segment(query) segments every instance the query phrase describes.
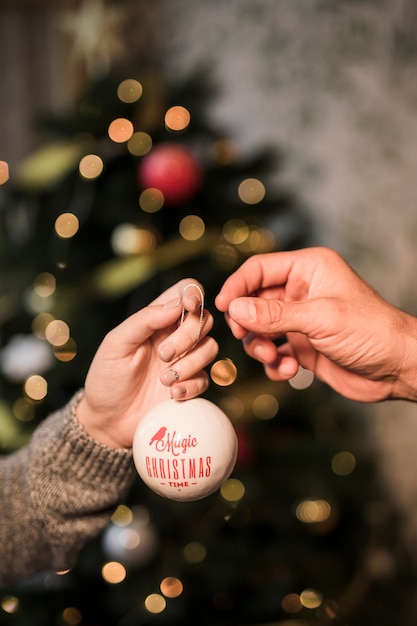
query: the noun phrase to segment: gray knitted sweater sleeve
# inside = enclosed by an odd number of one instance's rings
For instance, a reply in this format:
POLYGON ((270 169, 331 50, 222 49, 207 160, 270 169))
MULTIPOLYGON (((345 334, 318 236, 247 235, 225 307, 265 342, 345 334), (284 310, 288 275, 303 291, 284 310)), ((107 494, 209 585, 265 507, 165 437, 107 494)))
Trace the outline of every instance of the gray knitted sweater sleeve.
POLYGON ((125 497, 134 479, 134 469, 131 450, 109 448, 93 440, 83 429, 76 419, 74 409, 80 397, 81 391, 62 409, 51 415, 38 426, 29 444, 18 451, 0 459, 0 585, 5 586, 45 570, 63 570, 73 566, 80 548, 103 529, 114 509, 125 497))

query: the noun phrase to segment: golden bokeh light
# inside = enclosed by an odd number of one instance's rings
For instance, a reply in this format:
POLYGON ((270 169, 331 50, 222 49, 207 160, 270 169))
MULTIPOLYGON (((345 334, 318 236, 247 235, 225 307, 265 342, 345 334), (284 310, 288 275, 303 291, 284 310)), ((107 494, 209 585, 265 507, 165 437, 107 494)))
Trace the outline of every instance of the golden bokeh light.
POLYGON ((75 607, 66 607, 62 612, 62 619, 64 623, 70 626, 78 626, 82 621, 82 614, 80 610, 75 607))
POLYGON ((195 241, 199 239, 204 235, 205 229, 205 224, 203 220, 198 216, 194 215, 186 215, 180 222, 179 227, 179 231, 182 238, 188 241, 195 241))
POLYGON ((356 460, 355 456, 351 453, 347 451, 342 451, 335 454, 333 457, 331 462, 332 470, 336 475, 342 476, 346 476, 350 474, 355 470, 356 464, 356 460))
POLYGON ((45 338, 51 345, 56 346, 63 346, 68 340, 70 336, 70 330, 68 324, 62 320, 57 320, 55 319, 48 324, 45 331, 45 338))
POLYGON ((151 149, 153 144, 151 136, 145 132, 140 131, 138 132, 134 132, 127 142, 127 148, 130 153, 135 156, 142 156, 148 153, 151 149))
POLYGON ((303 606, 304 607, 310 609, 317 609, 322 603, 323 599, 323 595, 320 591, 315 589, 310 588, 304 590, 300 595, 300 600, 303 606))
POLYGON ((276 239, 274 234, 267 229, 251 226, 247 240, 242 245, 242 249, 249 254, 257 253, 258 254, 272 251, 276 245, 276 239))
POLYGON ((105 581, 111 584, 117 584, 121 583, 125 579, 127 574, 126 569, 123 564, 116 561, 111 561, 103 565, 102 572, 102 576, 105 581))
POLYGON ((218 243, 214 248, 211 255, 212 261, 213 266, 218 269, 225 271, 229 271, 235 268, 239 261, 239 256, 238 252, 235 247, 229 244, 223 243, 218 243))
POLYGON ((104 167, 103 160, 97 155, 93 154, 89 154, 82 158, 79 164, 79 171, 82 177, 86 179, 94 179, 101 175, 104 167))
POLYGON ((74 339, 70 337, 64 344, 60 345, 55 345, 53 352, 56 359, 61 362, 69 362, 73 360, 77 354, 77 345, 74 339))
POLYGON ((121 224, 116 227, 111 236, 111 244, 114 252, 120 256, 135 254, 145 254, 154 250, 156 246, 156 238, 154 233, 149 230, 139 228, 131 224, 121 224))
POLYGON ((154 614, 158 614, 164 611, 166 607, 166 600, 162 595, 154 593, 147 596, 145 600, 145 607, 147 611, 154 614))
POLYGON ((282 601, 282 609, 288 613, 294 614, 299 612, 302 610, 303 606, 299 595, 295 593, 292 593, 285 595, 282 601))
POLYGON ((79 227, 79 221, 76 215, 72 213, 68 212, 62 214, 56 219, 55 224, 55 229, 58 236, 62 238, 70 238, 74 236, 78 231, 79 227))
POLYGON ((212 154, 214 159, 218 164, 223 165, 228 165, 232 163, 236 160, 238 153, 236 142, 230 139, 220 139, 213 142, 211 149, 212 154))
POLYGON ((229 243, 236 245, 242 244, 249 236, 249 227, 247 223, 240 219, 229 219, 224 225, 222 230, 225 240, 229 243))
POLYGON ((138 81, 134 79, 124 79, 118 86, 117 91, 117 95, 119 99, 123 102, 128 104, 133 103, 139 100, 143 93, 143 88, 142 84, 138 81))
POLYGON ((45 398, 47 394, 47 382, 42 376, 38 375, 31 375, 26 381, 24 385, 24 390, 26 395, 30 398, 35 401, 39 401, 45 398))
POLYGON ((240 199, 246 204, 252 205, 260 203, 264 199, 265 195, 265 187, 263 183, 259 180, 255 178, 247 178, 241 182, 238 188, 238 194, 240 199))
POLYGON ((35 279, 34 284, 34 290, 36 294, 42 297, 49 297, 55 292, 56 288, 56 280, 55 276, 48 272, 43 272, 38 275, 35 279))
POLYGON ((326 500, 320 499, 306 499, 297 505, 295 513, 298 520, 307 524, 317 524, 326 521, 330 516, 332 512, 331 505, 326 500))
POLYGON ((238 502, 244 497, 245 493, 245 487, 243 483, 239 480, 234 478, 230 478, 222 485, 220 489, 220 493, 224 500, 231 502, 238 502))
POLYGON ((198 542, 189 542, 184 548, 184 557, 187 562, 194 564, 202 562, 206 558, 207 554, 207 549, 202 543, 198 542))
POLYGON ((162 192, 158 189, 154 188, 147 188, 141 192, 139 199, 139 205, 144 212, 149 213, 154 213, 160 210, 164 204, 164 196, 162 192))
POLYGON ((182 131, 186 129, 190 122, 190 113, 185 107, 181 106, 173 106, 166 112, 165 117, 165 125, 168 130, 175 131, 182 131))
POLYGON ((216 361, 212 366, 210 371, 210 375, 214 383, 220 386, 226 386, 230 385, 236 381, 237 375, 237 369, 235 365, 231 359, 227 358, 216 361))
POLYGON ((0 600, 0 605, 3 611, 9 614, 12 614, 17 612, 19 608, 19 601, 17 597, 13 595, 4 595, 0 600))
POLYGON ((41 339, 45 340, 45 333, 46 329, 50 322, 55 319, 50 313, 43 312, 36 315, 32 321, 32 330, 35 336, 41 339))
POLYGON ((123 527, 127 526, 131 524, 133 520, 133 513, 131 509, 125 505, 119 505, 114 512, 111 517, 112 523, 118 526, 123 527))
POLYGON ((228 396, 221 399, 219 404, 225 413, 233 420, 237 420, 241 418, 244 414, 245 409, 245 405, 241 398, 234 396, 228 396))
POLYGON ((32 287, 26 290, 24 294, 24 303, 27 310, 34 314, 39 314, 44 313, 49 310, 54 303, 54 294, 47 298, 38 295, 32 287))
POLYGON ((279 409, 279 405, 278 401, 274 395, 268 394, 261 394, 255 398, 252 405, 252 409, 253 413, 258 419, 263 420, 267 420, 271 419, 275 417, 279 409))
POLYGON ((132 137, 134 130, 133 125, 131 121, 125 118, 117 118, 111 122, 108 128, 108 134, 111 140, 117 143, 123 143, 128 141, 132 137))
POLYGON ((9 168, 8 163, 4 161, 0 161, 0 185, 5 184, 9 179, 9 168))
POLYGON ((183 591, 183 584, 178 578, 174 577, 165 577, 161 582, 160 587, 161 593, 165 596, 169 598, 175 598, 181 595, 183 591))
POLYGON ((291 387, 298 390, 302 390, 307 388, 313 383, 314 379, 314 373, 306 369, 301 366, 299 366, 298 370, 296 375, 288 381, 291 387))
POLYGON ((35 418, 35 410, 33 402, 28 398, 18 398, 14 403, 12 409, 13 414, 19 421, 24 422, 28 422, 35 418))

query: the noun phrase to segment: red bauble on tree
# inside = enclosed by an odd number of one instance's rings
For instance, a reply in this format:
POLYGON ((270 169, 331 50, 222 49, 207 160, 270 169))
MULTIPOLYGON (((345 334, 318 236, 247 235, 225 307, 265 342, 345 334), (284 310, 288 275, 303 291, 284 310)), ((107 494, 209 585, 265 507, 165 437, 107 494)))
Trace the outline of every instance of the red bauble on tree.
POLYGON ((157 188, 162 192, 167 204, 175 205, 190 200, 196 193, 202 184, 203 174, 201 165, 193 152, 187 147, 181 144, 171 143, 162 143, 155 146, 149 154, 142 158, 138 170, 139 184, 144 188, 157 188))

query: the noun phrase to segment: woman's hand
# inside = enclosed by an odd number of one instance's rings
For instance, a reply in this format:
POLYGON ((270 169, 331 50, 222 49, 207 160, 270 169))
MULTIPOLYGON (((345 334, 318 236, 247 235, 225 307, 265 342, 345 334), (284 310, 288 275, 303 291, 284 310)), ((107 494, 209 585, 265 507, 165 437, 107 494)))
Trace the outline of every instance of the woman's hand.
POLYGON ((208 376, 204 369, 217 355, 218 347, 214 339, 206 335, 213 327, 213 317, 205 310, 200 324, 203 288, 193 279, 184 279, 166 291, 150 304, 132 315, 107 334, 94 357, 86 377, 84 394, 77 408, 77 417, 90 436, 111 447, 131 447, 135 430, 142 416, 157 404, 170 397, 179 400, 185 400, 199 395, 205 391, 208 385, 208 376), (178 325, 184 306, 185 312, 183 323, 178 325))

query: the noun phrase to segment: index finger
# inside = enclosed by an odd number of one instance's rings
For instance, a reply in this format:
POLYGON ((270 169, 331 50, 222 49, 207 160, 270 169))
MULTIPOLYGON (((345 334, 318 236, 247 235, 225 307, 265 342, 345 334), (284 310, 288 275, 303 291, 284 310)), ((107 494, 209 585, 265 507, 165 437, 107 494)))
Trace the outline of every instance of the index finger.
POLYGON ((176 297, 178 297, 187 311, 194 311, 204 305, 204 288, 198 281, 192 278, 182 279, 166 290, 155 299, 153 300, 152 304, 164 304, 176 297))
POLYGON ((260 289, 285 284, 297 257, 294 251, 263 254, 252 256, 241 265, 232 275, 227 278, 222 287, 215 300, 216 307, 221 311, 227 311, 232 300, 239 297, 250 296, 254 294, 260 289))

